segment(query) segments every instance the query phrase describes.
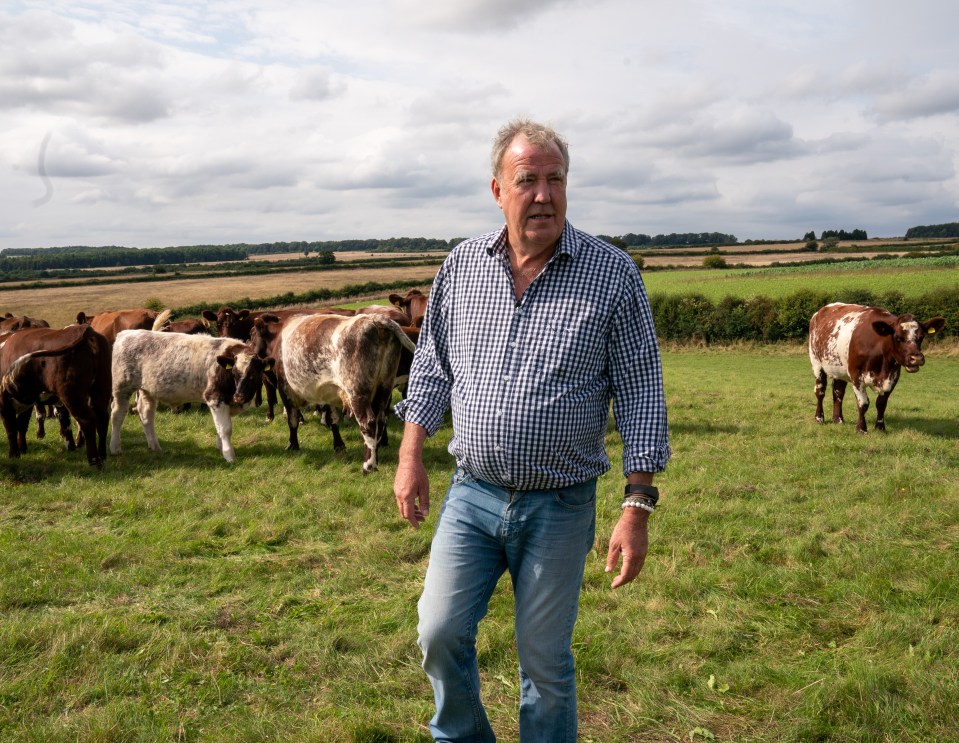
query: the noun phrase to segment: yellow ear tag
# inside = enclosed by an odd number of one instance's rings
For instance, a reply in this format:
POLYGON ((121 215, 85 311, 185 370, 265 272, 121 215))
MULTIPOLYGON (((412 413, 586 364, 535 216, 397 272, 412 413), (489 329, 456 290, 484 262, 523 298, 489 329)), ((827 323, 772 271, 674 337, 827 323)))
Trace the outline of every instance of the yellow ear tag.
POLYGON ((272 367, 270 364, 268 364, 264 366, 264 371, 270 371, 272 367))
POLYGON ((935 328, 930 328, 928 331, 929 334, 935 334, 936 331, 935 328))
POLYGON ((233 365, 231 364, 227 364, 225 367, 226 370, 231 370, 233 367, 233 365))

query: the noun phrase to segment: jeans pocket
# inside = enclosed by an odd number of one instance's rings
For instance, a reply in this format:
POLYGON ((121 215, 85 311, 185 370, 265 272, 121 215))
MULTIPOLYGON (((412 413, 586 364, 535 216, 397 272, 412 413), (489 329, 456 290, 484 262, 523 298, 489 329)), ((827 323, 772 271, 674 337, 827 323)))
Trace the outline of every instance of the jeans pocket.
POLYGON ((471 474, 461 467, 456 467, 453 472, 450 479, 450 487, 459 485, 474 479, 471 474))
POLYGON ((556 491, 554 496, 556 503, 566 509, 575 511, 591 509, 595 506, 596 488, 596 482, 592 480, 587 482, 572 486, 556 491))

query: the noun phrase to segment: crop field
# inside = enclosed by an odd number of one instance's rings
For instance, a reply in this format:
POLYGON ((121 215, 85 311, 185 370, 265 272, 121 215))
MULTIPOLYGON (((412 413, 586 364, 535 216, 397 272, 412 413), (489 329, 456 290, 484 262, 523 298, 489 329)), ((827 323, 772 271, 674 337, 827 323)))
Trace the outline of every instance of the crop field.
MULTIPOLYGON (((286 424, 264 422, 261 409, 236 418, 234 438, 239 461, 230 466, 217 454, 209 413, 159 414, 160 455, 148 452, 138 420, 129 416, 123 426, 124 453, 97 472, 49 433, 18 460, 0 459, 0 735, 2 741, 268 741, 332 743, 427 740, 432 698, 415 643, 416 605, 440 500, 452 466, 446 450, 448 427, 429 441, 425 457, 433 486, 431 517, 419 531, 397 517, 392 492, 398 424, 376 473, 360 475, 361 445, 355 425, 344 426, 347 453, 334 456, 328 432, 312 419, 300 428, 301 452, 285 452, 286 424)), ((935 348, 921 372, 906 376, 890 399, 886 434, 856 435, 853 425, 816 425, 809 362, 798 345, 715 349, 665 349, 664 366, 674 457, 659 481, 664 500, 651 521, 651 549, 638 581, 614 592, 603 569, 606 543, 619 509, 621 445, 611 423, 607 442, 614 469, 601 479, 596 549, 588 562, 575 638, 583 742, 596 743, 647 741, 954 741, 959 719, 959 425, 953 388, 959 372, 956 349, 935 348)), ((484 697, 500 741, 517 741, 517 681, 509 583, 501 582, 478 638, 484 697)), ((855 415, 850 392, 846 420, 855 415)))

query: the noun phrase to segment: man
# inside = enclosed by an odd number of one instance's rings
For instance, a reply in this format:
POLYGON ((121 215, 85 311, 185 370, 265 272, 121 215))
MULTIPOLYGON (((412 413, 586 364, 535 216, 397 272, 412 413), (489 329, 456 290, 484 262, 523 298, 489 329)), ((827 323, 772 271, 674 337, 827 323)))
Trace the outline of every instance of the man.
POLYGON ((610 402, 624 443, 623 466, 628 485, 621 516, 610 539, 606 570, 610 573, 623 558, 613 589, 632 581, 642 568, 647 549, 647 520, 658 499, 652 474, 663 471, 670 454, 659 352, 646 294, 636 265, 624 252, 573 228, 566 220, 567 144, 552 129, 530 121, 515 121, 502 128, 494 144, 492 192, 506 219, 503 229, 462 243, 451 251, 434 282, 411 373, 407 397, 396 408, 405 425, 394 488, 401 516, 418 528, 429 509, 429 482, 422 459, 424 439, 437 431, 451 408, 454 433, 448 448, 458 463, 440 512, 419 607, 419 641, 437 705, 430 729, 437 741, 495 741, 481 701, 474 637, 499 577, 508 569, 514 588, 516 640, 520 666, 520 735, 523 743, 561 743, 577 739, 575 672, 571 645, 586 557, 594 541, 596 478, 611 467, 603 447, 610 402))

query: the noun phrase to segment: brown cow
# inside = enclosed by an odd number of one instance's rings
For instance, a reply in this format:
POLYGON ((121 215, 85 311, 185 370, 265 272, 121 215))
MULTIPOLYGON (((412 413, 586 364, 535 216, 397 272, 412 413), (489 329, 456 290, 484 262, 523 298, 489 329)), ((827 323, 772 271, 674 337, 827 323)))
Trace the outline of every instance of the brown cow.
POLYGON ((245 341, 250 341, 254 320, 258 317, 265 314, 275 315, 282 319, 295 315, 316 314, 332 314, 346 316, 351 316, 355 314, 355 310, 340 308, 291 308, 275 310, 252 310, 246 309, 236 310, 227 306, 223 306, 215 313, 210 310, 203 310, 202 317, 211 323, 215 323, 217 328, 219 337, 230 337, 245 341))
POLYGON ((898 317, 881 308, 850 304, 832 303, 818 310, 810 320, 809 341, 809 356, 816 381, 814 390, 817 401, 816 420, 824 423, 823 403, 829 378, 833 379, 833 423, 843 423, 842 404, 847 383, 852 382, 857 401, 858 415, 856 432, 867 433, 865 414, 869 406, 867 386, 879 393, 876 400, 876 429, 885 431, 884 415, 888 400, 899 379, 902 367, 914 374, 926 362, 920 347, 925 336, 941 331, 945 325, 944 318, 936 316, 924 323, 907 314, 898 317))
POLYGON ((107 339, 109 343, 113 344, 118 333, 124 330, 135 329, 158 330, 167 322, 171 313, 168 309, 161 312, 144 308, 107 311, 90 316, 81 311, 77 316, 77 324, 88 324, 107 339))
POLYGON ((416 348, 400 327, 390 319, 374 314, 358 314, 351 317, 328 315, 295 316, 282 323, 267 316, 256 319, 252 343, 259 354, 270 353, 276 360, 275 370, 278 389, 285 406, 290 433, 288 450, 299 450, 298 429, 301 408, 309 404, 329 405, 333 410, 343 407, 355 417, 364 440, 364 474, 377 468, 377 449, 384 429, 402 347, 411 351, 416 348))
POLYGON ((417 289, 410 289, 405 296, 393 293, 389 295, 389 300, 391 304, 401 309, 407 314, 409 321, 403 324, 417 326, 421 324, 425 314, 428 301, 428 297, 417 289))
POLYGON ((24 328, 31 327, 50 328, 49 323, 43 319, 30 317, 25 315, 15 316, 8 312, 0 320, 0 332, 14 331, 24 328))
POLYGON ((54 398, 76 419, 83 434, 89 463, 101 467, 105 459, 111 389, 110 348, 104 338, 87 325, 76 325, 61 329, 29 328, 18 331, 6 339, 0 347, 0 410, 10 445, 10 457, 19 457, 26 449, 25 434, 30 408, 54 398))

